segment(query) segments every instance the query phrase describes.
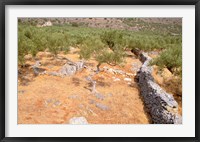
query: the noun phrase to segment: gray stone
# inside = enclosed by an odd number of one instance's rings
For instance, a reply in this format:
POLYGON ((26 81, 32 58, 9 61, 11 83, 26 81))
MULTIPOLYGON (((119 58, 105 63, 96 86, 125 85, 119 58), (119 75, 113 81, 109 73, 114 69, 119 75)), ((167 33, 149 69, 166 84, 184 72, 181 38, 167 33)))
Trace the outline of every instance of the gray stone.
POLYGON ((54 105, 57 106, 61 105, 61 102, 58 100, 54 102, 54 105))
POLYGON ((79 108, 84 108, 84 106, 85 105, 81 104, 80 103, 79 108))
POLYGON ((94 94, 97 99, 103 100, 105 97, 101 94, 97 92, 94 93, 94 94))
POLYGON ((181 116, 179 116, 177 111, 178 105, 177 103, 171 94, 169 94, 162 89, 159 85, 155 83, 153 78, 151 74, 152 72, 152 67, 148 65, 151 59, 146 53, 141 53, 140 56, 140 58, 143 63, 143 64, 140 69, 137 73, 137 78, 141 93, 142 96, 146 107, 152 119, 153 123, 158 124, 177 124, 181 123, 181 116))
POLYGON ((129 81, 129 82, 133 80, 130 78, 124 78, 124 81, 129 81))
POLYGON ((80 97, 77 95, 72 95, 67 98, 71 99, 78 99, 80 97))
POLYGON ((75 63, 69 62, 67 63, 60 69, 59 74, 63 76, 66 76, 64 75, 68 76, 69 74, 69 76, 74 74, 78 71, 84 68, 84 62, 83 61, 79 61, 75 63))
POLYGON ((47 74, 54 76, 59 76, 59 73, 55 72, 50 72, 47 74))
POLYGON ((32 67, 34 74, 35 75, 37 76, 38 75, 44 72, 46 70, 38 67, 42 66, 41 65, 41 62, 40 61, 36 61, 36 62, 32 67))
POLYGON ((116 78, 112 81, 116 81, 114 82, 119 81, 121 80, 118 78, 116 78))
POLYGON ((175 118, 174 124, 182 124, 182 117, 180 115, 176 115, 175 118))
POLYGON ((74 117, 69 120, 69 124, 76 124, 77 126, 77 124, 81 125, 84 124, 88 124, 88 122, 86 118, 84 117, 74 117))
POLYGON ((95 102, 95 101, 90 99, 89 102, 90 104, 94 104, 95 102))
POLYGON ((66 64, 66 65, 63 66, 59 72, 61 75, 71 75, 75 74, 76 70, 76 66, 66 64))
POLYGON ((108 97, 112 97, 113 95, 114 94, 110 93, 109 92, 108 97))
POLYGON ((100 110, 105 110, 103 111, 108 110, 110 109, 108 106, 98 103, 96 103, 96 107, 102 109, 100 110))
POLYGON ((53 99, 48 99, 47 98, 46 103, 52 103, 53 101, 53 99))
POLYGON ((131 70, 134 72, 138 71, 141 65, 138 63, 133 63, 132 66, 131 70))

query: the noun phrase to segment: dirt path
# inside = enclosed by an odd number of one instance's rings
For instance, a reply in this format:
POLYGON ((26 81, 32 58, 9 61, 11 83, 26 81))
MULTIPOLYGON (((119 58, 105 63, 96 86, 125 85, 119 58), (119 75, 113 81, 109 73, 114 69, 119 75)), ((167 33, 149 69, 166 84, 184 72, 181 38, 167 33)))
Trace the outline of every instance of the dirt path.
MULTIPOLYGON (((133 79, 137 69, 141 66, 140 60, 129 57, 126 60, 125 66, 118 66, 112 67, 105 64, 101 65, 101 67, 116 69, 121 70, 127 73, 134 74, 131 77, 114 73, 110 71, 103 71, 97 74, 94 73, 93 79, 97 81, 96 90, 105 98, 100 99, 91 93, 91 84, 86 79, 87 76, 91 74, 91 70, 85 69, 69 77, 64 77, 45 75, 39 75, 35 77, 30 75, 31 70, 27 71, 29 73, 22 72, 23 79, 19 78, 18 93, 18 124, 68 124, 71 117, 85 117, 90 124, 145 124, 150 123, 148 116, 145 112, 143 103, 140 97, 137 84, 133 79), (24 78, 31 78, 28 83, 24 78)), ((62 62, 53 64, 51 57, 40 57, 42 64, 41 68, 43 68, 48 71, 56 71, 60 69, 62 65, 62 62)), ((79 60, 77 54, 69 54, 67 55, 63 55, 75 61, 79 60)), ((87 62, 91 68, 95 68, 97 63, 93 59, 87 62)), ((33 61, 26 61, 30 64, 33 64, 33 61)))

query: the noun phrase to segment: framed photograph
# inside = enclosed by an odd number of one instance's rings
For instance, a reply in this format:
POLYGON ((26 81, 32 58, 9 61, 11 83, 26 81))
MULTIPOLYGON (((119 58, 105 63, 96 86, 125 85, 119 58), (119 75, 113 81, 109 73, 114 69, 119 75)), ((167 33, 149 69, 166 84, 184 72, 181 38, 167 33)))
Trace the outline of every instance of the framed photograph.
POLYGON ((149 1, 145 0, 106 1, 78 0, 72 1, 68 0, 62 1, 48 0, 6 0, 1 2, 0 31, 1 76, 0 135, 1 141, 98 141, 195 141, 199 141, 199 101, 198 76, 199 68, 198 64, 200 24, 200 0, 165 0, 161 1, 153 0, 149 1))

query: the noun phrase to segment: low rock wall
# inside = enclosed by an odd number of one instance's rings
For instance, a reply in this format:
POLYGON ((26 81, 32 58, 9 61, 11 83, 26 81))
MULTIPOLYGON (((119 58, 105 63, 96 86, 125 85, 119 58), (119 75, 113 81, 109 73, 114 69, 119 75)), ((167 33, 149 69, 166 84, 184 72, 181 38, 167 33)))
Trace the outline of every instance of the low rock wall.
POLYGON ((157 83, 155 83, 154 79, 151 74, 153 69, 151 68, 153 67, 149 66, 149 63, 151 59, 146 53, 141 53, 140 55, 140 59, 143 63, 143 64, 137 74, 136 78, 137 78, 140 89, 140 91, 144 101, 146 109, 150 115, 153 122, 153 123, 158 124, 178 124, 182 123, 182 118, 179 114, 178 116, 178 105, 177 103, 171 94, 169 94, 162 89, 157 83))

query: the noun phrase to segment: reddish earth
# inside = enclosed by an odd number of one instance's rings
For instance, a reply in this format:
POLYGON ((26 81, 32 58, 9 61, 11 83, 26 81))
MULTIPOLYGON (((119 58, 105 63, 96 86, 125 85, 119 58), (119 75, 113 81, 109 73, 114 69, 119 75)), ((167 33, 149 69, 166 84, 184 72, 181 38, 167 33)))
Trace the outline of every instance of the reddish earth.
MULTIPOLYGON (((88 81, 85 78, 92 72, 85 69, 79 72, 74 75, 62 78, 58 76, 42 75, 34 76, 31 67, 35 62, 32 58, 27 59, 27 67, 19 68, 18 103, 18 124, 68 124, 70 118, 82 116, 85 117, 90 124, 144 124, 151 123, 144 109, 144 105, 140 97, 138 87, 136 82, 134 82, 134 76, 131 77, 132 81, 128 84, 128 82, 123 80, 126 76, 114 74, 107 72, 101 72, 94 75, 93 79, 97 81, 96 90, 106 97, 102 100, 97 99, 90 91, 91 87, 88 81), (103 110, 97 107, 94 103, 99 103, 108 107, 108 110, 103 110), (120 81, 114 81, 114 77, 120 79, 120 81)), ((65 61, 55 59, 55 58, 48 54, 44 53, 40 53, 37 57, 43 65, 40 67, 47 71, 57 71, 64 65, 65 61)), ((125 66, 110 66, 102 63, 101 68, 105 66, 110 68, 123 70, 125 72, 134 74, 135 72, 131 71, 131 65, 134 63, 141 65, 141 62, 137 59, 127 57, 125 66)), ((80 60, 78 54, 71 53, 66 55, 60 54, 57 56, 64 56, 74 61, 80 60)), ((91 68, 96 69, 97 62, 94 60, 87 61, 91 68)))

